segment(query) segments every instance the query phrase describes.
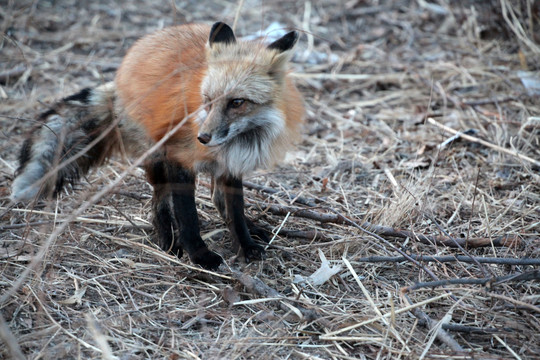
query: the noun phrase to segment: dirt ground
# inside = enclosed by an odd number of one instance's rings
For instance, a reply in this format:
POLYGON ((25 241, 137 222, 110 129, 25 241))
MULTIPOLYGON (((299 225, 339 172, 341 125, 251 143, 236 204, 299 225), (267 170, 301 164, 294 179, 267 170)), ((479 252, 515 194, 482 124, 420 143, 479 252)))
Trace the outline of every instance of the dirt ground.
POLYGON ((443 0, 179 1, 152 1, 0 0, 0 343, 0 358, 207 359, 416 359, 420 358, 531 359, 540 355, 540 37, 540 4, 532 0, 452 1, 443 0), (246 180, 247 214, 273 234, 265 261, 246 264, 230 250, 229 235, 210 200, 208 176, 198 177, 198 207, 203 237, 226 261, 228 268, 214 273, 194 267, 186 257, 179 259, 158 249, 152 241, 150 186, 139 167, 123 176, 130 162, 115 158, 54 200, 31 207, 10 204, 9 196, 22 140, 38 115, 57 100, 80 89, 110 81, 129 46, 140 36, 172 24, 235 22, 237 36, 251 35, 272 25, 303 31, 291 68, 306 101, 307 117, 302 140, 278 167, 255 173, 246 180), (312 275, 327 261, 337 274, 317 282, 312 275), (109 188, 108 195, 96 198, 98 191, 109 188), (121 176, 121 186, 109 186, 121 176))

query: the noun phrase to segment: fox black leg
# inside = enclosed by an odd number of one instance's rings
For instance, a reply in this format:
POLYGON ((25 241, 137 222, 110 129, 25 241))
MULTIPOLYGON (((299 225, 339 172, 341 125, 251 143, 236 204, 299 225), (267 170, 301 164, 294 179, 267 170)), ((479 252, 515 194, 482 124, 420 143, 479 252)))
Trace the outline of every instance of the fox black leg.
MULTIPOLYGON (((225 201, 223 190, 223 186, 221 186, 216 183, 216 178, 212 177, 211 189, 212 195, 212 200, 217 209, 224 220, 227 221, 225 201)), ((262 228, 258 226, 251 220, 248 217, 244 216, 245 222, 251 236, 257 238, 266 243, 270 241, 267 231, 262 228)))
POLYGON ((229 229, 231 235, 233 248, 236 253, 241 247, 247 262, 264 259, 265 255, 264 248, 253 241, 251 237, 248 224, 251 224, 253 228, 257 228, 244 216, 244 204, 242 180, 229 176, 223 176, 215 179, 213 186, 213 200, 220 213, 224 219, 229 229))
POLYGON ((197 212, 194 195, 195 187, 195 175, 176 163, 161 156, 153 159, 146 166, 148 179, 154 188, 153 206, 154 218, 154 223, 161 248, 181 257, 184 249, 187 252, 192 262, 208 269, 216 269, 222 262, 222 258, 217 254, 209 250, 200 235, 197 212))

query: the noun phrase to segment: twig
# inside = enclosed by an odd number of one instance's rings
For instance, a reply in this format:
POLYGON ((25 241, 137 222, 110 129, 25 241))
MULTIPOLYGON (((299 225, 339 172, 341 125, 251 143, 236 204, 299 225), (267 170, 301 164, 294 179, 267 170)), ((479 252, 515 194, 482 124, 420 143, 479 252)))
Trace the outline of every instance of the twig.
MULTIPOLYGON (((426 262, 451 262, 474 263, 474 262, 485 263, 511 265, 540 265, 540 259, 526 258, 507 258, 485 257, 475 257, 473 261, 469 256, 460 255, 440 256, 410 255, 409 256, 417 261, 426 262)), ((373 256, 355 259, 356 262, 402 262, 408 260, 403 256, 373 256)))
MULTIPOLYGON (((439 327, 436 335, 439 340, 443 342, 448 346, 455 352, 463 352, 464 350, 451 335, 447 332, 441 327, 439 327)), ((411 311, 415 317, 419 319, 421 324, 423 324, 430 330, 437 328, 438 322, 432 319, 424 312, 418 307, 414 307, 411 311)), ((403 294, 406 301, 409 305, 413 304, 411 300, 407 294, 403 294)))
POLYGON ((408 76, 401 73, 375 74, 360 74, 326 73, 291 73, 290 76, 303 79, 331 80, 341 80, 364 81, 385 81, 389 82, 394 81, 401 81, 408 76))
MULTIPOLYGON (((415 239, 425 244, 434 245, 432 244, 443 245, 449 247, 456 247, 463 246, 471 248, 489 246, 493 246, 497 247, 501 246, 516 247, 520 242, 519 238, 512 236, 501 236, 494 239, 486 238, 472 238, 468 239, 460 238, 454 238, 439 236, 430 236, 424 235, 411 231, 397 229, 390 227, 378 225, 367 222, 358 224, 363 228, 381 236, 386 236, 402 238, 410 238, 415 239)), ((344 216, 337 214, 322 213, 314 210, 280 205, 272 205, 265 208, 269 212, 278 215, 285 215, 290 212, 292 215, 318 221, 325 223, 346 224, 350 221, 354 221, 344 216)), ((331 208, 326 210, 334 211, 331 208)))
POLYGON ((426 120, 431 124, 437 126, 445 131, 453 134, 457 134, 464 139, 476 143, 478 143, 495 150, 509 155, 517 157, 522 160, 524 160, 533 164, 536 166, 540 167, 540 162, 525 155, 521 154, 516 151, 507 149, 478 138, 464 134, 458 131, 441 124, 431 117, 426 120))
POLYGON ((490 287, 507 282, 535 280, 540 280, 540 270, 533 270, 527 272, 496 277, 491 277, 476 279, 469 278, 461 279, 449 279, 436 281, 415 283, 414 285, 402 288, 401 291, 404 293, 422 288, 432 287, 431 288, 449 285, 464 284, 482 285, 490 287))
POLYGON ((23 223, 15 224, 10 225, 0 226, 0 231, 10 230, 37 226, 57 223, 60 221, 49 220, 45 220, 47 221, 39 221, 23 223))
POLYGON ((494 292, 488 292, 487 295, 499 299, 512 303, 516 307, 533 311, 537 313, 540 313, 540 308, 532 304, 528 303, 515 299, 503 295, 492 293, 494 292))
MULTIPOLYGON (((280 190, 275 189, 271 188, 251 182, 243 181, 243 185, 247 188, 256 190, 271 194, 275 194, 280 192, 280 190)), ((302 197, 299 196, 293 193, 288 195, 293 198, 288 200, 299 204, 315 207, 318 205, 315 202, 309 199, 302 197)))
POLYGON ((12 358, 12 359, 21 360, 27 359, 24 355, 21 350, 17 340, 11 331, 1 312, 0 315, 0 338, 4 343, 8 351, 12 358))
POLYGON ((26 70, 26 66, 24 65, 18 65, 11 69, 10 69, 0 72, 0 83, 4 83, 8 81, 8 80, 19 76, 23 74, 26 70))
POLYGON ((237 270, 231 269, 232 277, 244 285, 249 292, 254 293, 263 297, 276 298, 280 298, 279 306, 283 311, 288 312, 292 310, 297 315, 302 315, 299 317, 308 322, 314 321, 318 323, 323 327, 327 329, 332 329, 333 327, 329 321, 325 319, 315 310, 305 308, 302 304, 296 303, 294 306, 288 303, 294 301, 287 298, 274 289, 265 284, 265 283, 256 277, 253 277, 237 270))
POLYGON ((472 106, 476 106, 489 104, 493 104, 493 103, 497 104, 506 102, 519 100, 519 98, 515 96, 507 96, 509 97, 491 98, 486 98, 470 100, 464 100, 463 103, 465 105, 472 106))
MULTIPOLYGON (((455 324, 442 324, 442 329, 449 331, 468 333, 483 334, 490 334, 497 333, 503 331, 511 331, 514 329, 508 328, 502 328, 502 329, 490 327, 486 328, 477 327, 455 324)), ((419 319, 419 323, 424 326, 427 325, 422 322, 424 321, 419 319)))
POLYGON ((312 240, 338 240, 342 237, 336 236, 328 237, 321 232, 316 230, 298 230, 292 229, 282 228, 279 233, 281 235, 287 237, 291 237, 312 240))

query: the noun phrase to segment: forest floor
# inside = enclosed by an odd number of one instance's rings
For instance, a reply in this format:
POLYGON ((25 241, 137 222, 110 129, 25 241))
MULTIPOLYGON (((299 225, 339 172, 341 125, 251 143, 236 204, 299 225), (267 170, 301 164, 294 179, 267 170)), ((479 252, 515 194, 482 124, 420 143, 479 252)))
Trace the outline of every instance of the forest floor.
POLYGON ((12 1, 0 0, 0 343, 0 358, 207 359, 408 359, 427 358, 524 359, 537 357, 540 352, 540 40, 540 5, 532 1, 394 1, 388 0, 224 1, 12 1), (228 230, 211 203, 208 176, 198 178, 197 202, 203 239, 226 260, 227 266, 214 273, 195 267, 186 256, 180 259, 163 252, 152 242, 151 189, 140 167, 127 173, 129 162, 115 158, 55 199, 35 207, 10 204, 9 195, 22 141, 38 115, 55 102, 81 89, 112 80, 124 54, 138 37, 172 24, 223 21, 233 25, 238 36, 247 36, 274 24, 278 27, 302 31, 291 69, 306 102, 307 116, 302 139, 278 167, 256 173, 246 179, 246 214, 273 233, 266 260, 247 264, 230 250, 228 230), (320 278, 313 274, 327 266, 336 271, 333 276, 320 278), (108 195, 95 199, 95 194, 108 188, 108 195))

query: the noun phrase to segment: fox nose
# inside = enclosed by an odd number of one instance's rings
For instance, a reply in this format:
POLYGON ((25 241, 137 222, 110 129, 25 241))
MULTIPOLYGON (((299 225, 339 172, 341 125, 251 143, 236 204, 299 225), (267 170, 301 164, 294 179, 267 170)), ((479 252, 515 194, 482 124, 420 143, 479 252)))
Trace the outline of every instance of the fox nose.
POLYGON ((200 133, 197 138, 202 144, 206 144, 211 141, 211 135, 207 133, 200 133))

